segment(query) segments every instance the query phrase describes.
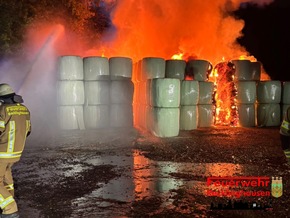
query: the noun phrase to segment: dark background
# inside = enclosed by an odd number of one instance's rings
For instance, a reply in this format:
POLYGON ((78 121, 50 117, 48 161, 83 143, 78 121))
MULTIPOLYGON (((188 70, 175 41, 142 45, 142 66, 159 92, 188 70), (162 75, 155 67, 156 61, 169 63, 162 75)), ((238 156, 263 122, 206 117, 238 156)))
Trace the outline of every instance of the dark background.
POLYGON ((275 0, 272 4, 262 7, 258 7, 254 5, 248 5, 241 8, 235 12, 235 16, 244 20, 245 24, 243 31, 244 36, 237 41, 242 45, 263 64, 265 70, 270 75, 272 80, 290 81, 290 0, 275 0))

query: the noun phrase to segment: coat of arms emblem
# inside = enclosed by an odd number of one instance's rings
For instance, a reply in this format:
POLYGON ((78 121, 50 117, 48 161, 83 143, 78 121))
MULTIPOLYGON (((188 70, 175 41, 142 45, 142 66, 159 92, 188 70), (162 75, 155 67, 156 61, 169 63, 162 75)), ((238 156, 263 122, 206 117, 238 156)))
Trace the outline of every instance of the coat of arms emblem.
POLYGON ((271 192, 272 196, 277 198, 282 196, 283 192, 283 190, 282 177, 272 177, 271 192))

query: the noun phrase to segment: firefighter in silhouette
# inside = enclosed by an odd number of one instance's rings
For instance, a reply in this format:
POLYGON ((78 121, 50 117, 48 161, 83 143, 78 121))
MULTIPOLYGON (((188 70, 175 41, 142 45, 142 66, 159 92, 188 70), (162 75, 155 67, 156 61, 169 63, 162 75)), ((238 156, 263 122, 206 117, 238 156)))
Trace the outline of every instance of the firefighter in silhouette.
POLYGON ((13 179, 11 169, 14 163, 20 160, 20 158, 25 145, 26 139, 29 134, 31 130, 30 119, 30 113, 26 106, 22 105, 23 101, 21 96, 15 94, 12 88, 7 84, 0 84, 0 206, 2 210, 0 217, 7 218, 17 218, 19 217, 17 205, 14 198, 14 194, 13 179))
POLYGON ((282 123, 280 127, 280 131, 281 143, 282 147, 287 159, 289 165, 290 163, 290 107, 288 107, 284 117, 282 123))

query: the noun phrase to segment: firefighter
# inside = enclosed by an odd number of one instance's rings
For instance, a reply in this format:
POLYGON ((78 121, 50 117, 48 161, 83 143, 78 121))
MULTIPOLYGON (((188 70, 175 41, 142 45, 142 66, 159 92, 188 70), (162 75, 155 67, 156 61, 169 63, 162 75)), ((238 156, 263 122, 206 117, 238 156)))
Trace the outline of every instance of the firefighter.
POLYGON ((289 165, 290 163, 290 107, 288 107, 282 122, 280 129, 280 135, 282 148, 286 156, 289 165))
POLYGON ((14 194, 13 179, 11 169, 14 163, 20 160, 22 152, 24 148, 27 136, 31 133, 30 117, 30 113, 27 107, 22 104, 23 102, 21 95, 16 95, 12 88, 7 84, 0 84, 0 206, 2 210, 0 217, 5 218, 19 218, 18 210, 17 205, 14 198, 14 194))

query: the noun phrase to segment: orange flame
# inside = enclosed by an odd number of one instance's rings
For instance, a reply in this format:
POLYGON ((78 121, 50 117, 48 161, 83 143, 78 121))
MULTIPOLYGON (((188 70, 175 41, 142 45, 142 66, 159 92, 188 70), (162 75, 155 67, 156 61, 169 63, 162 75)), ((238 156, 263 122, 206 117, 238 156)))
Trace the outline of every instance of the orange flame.
POLYGON ((217 64, 213 70, 209 78, 210 81, 214 82, 215 86, 215 95, 214 97, 216 109, 215 112, 215 125, 227 125, 236 126, 238 119, 235 101, 235 95, 236 93, 234 79, 234 72, 232 66, 227 62, 222 62, 217 64))

